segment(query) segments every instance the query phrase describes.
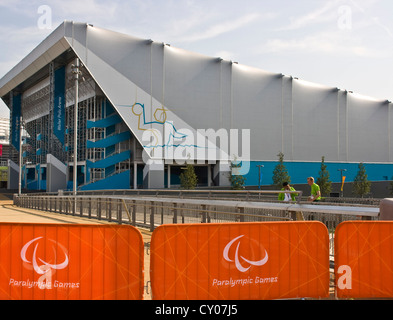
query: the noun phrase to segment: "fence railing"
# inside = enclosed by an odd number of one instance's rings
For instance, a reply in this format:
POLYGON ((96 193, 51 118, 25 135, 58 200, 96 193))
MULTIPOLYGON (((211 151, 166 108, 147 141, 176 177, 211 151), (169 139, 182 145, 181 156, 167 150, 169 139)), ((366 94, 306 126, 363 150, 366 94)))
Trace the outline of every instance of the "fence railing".
MULTIPOLYGON (((30 195, 14 195, 14 203, 21 207, 41 210, 114 222, 121 224, 125 223, 137 226, 147 227, 152 231, 159 225, 177 223, 205 223, 279 221, 300 220, 317 220, 323 222, 331 231, 340 223, 347 220, 378 220, 379 210, 377 206, 332 205, 319 203, 318 205, 298 202, 277 202, 249 201, 237 197, 230 200, 224 199, 199 198, 163 197, 153 194, 149 196, 91 195, 76 196, 30 195)), ((268 194, 279 193, 278 191, 269 191, 268 194)), ((248 196, 254 193, 247 193, 248 196)))
MULTIPOLYGON (((107 221, 120 224, 129 224, 133 226, 147 228, 152 232, 160 225, 169 224, 200 223, 226 223, 249 222, 311 220, 319 221, 325 224, 329 233, 329 254, 332 259, 334 255, 334 235, 337 226, 344 221, 369 220, 379 220, 379 207, 375 205, 357 205, 331 204, 321 203, 315 204, 298 202, 272 202, 256 200, 250 201, 238 196, 227 199, 189 197, 190 193, 186 193, 187 197, 165 197, 153 192, 148 196, 144 192, 144 196, 116 195, 85 195, 81 196, 29 195, 14 195, 14 204, 21 207, 46 211, 107 221)), ((255 195, 251 192, 248 196, 255 195)), ((271 191, 269 195, 275 193, 271 191)))
MULTIPOLYGON (((78 195, 85 196, 91 195, 118 196, 145 196, 179 198, 185 199, 189 198, 196 199, 207 199, 211 200, 228 199, 233 199, 245 201, 257 201, 266 202, 277 201, 278 194, 283 191, 265 190, 236 190, 198 189, 194 190, 176 189, 114 189, 110 190, 78 191, 78 195)), ((356 206, 363 205, 379 206, 381 199, 379 198, 360 198, 338 197, 323 197, 321 203, 326 204, 343 205, 347 206, 352 205, 356 206)), ((296 201, 300 203, 307 200, 302 190, 291 192, 297 194, 296 201)), ((37 196, 58 195, 57 191, 56 193, 31 193, 30 196, 37 196)), ((61 195, 69 196, 73 195, 73 191, 61 191, 61 195)))

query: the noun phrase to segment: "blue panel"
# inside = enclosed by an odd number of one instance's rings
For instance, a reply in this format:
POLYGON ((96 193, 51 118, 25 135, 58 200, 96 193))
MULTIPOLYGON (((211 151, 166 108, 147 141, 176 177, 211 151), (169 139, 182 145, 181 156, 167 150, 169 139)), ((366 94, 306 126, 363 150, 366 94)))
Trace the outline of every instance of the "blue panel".
POLYGON ((116 124, 121 122, 121 118, 117 115, 113 115, 107 118, 95 121, 88 120, 87 123, 87 129, 92 128, 105 128, 116 124))
POLYGON ((88 140, 87 143, 87 148, 105 148, 112 145, 119 143, 126 140, 130 139, 131 135, 132 134, 128 131, 124 132, 98 141, 93 142, 88 140))
POLYGON ((117 154, 99 161, 93 162, 87 160, 86 163, 87 168, 106 168, 117 163, 128 160, 129 159, 131 155, 130 151, 126 151, 119 154, 117 154))
MULTIPOLYGON (((292 184, 307 184, 307 177, 312 176, 316 179, 318 178, 321 165, 321 162, 283 162, 286 167, 292 184)), ((261 185, 273 185, 273 170, 279 162, 262 162, 251 162, 249 174, 245 175, 246 179, 246 185, 250 186, 254 186, 258 185, 258 169, 257 165, 265 165, 261 170, 261 185)), ((358 172, 359 163, 325 163, 330 175, 330 180, 335 183, 341 183, 341 173, 337 169, 345 169, 348 170, 342 174, 346 177, 346 182, 353 182, 358 172)), ((390 180, 393 175, 393 164, 364 163, 369 181, 379 181, 390 180)))
POLYGON ((35 179, 35 181, 27 182, 27 189, 30 190, 38 190, 38 183, 35 179))
POLYGON ((114 125, 110 125, 112 126, 108 126, 106 129, 106 136, 108 136, 114 134, 116 131, 116 126, 114 125))
POLYGON ((111 103, 106 99, 105 102, 105 113, 107 116, 112 114, 116 111, 115 110, 111 103))
POLYGON ((115 169, 115 165, 110 165, 112 166, 107 167, 105 171, 105 178, 110 176, 115 173, 116 167, 115 169))
POLYGON ((105 148, 105 153, 106 157, 108 157, 114 153, 115 153, 116 149, 116 145, 110 145, 112 146, 107 146, 109 147, 105 148))
POLYGON ((54 107, 53 105, 54 111, 53 115, 54 121, 54 125, 53 129, 54 135, 58 138, 60 142, 64 145, 65 139, 65 67, 61 67, 55 71, 54 76, 54 107))
POLYGON ((128 170, 123 172, 116 175, 113 175, 109 177, 96 182, 81 187, 80 190, 101 190, 122 189, 129 189, 130 187, 130 170, 128 170))
POLYGON ((20 132, 19 128, 20 128, 21 107, 21 96, 20 94, 13 97, 13 105, 11 123, 11 143, 16 149, 19 153, 20 136, 20 132))

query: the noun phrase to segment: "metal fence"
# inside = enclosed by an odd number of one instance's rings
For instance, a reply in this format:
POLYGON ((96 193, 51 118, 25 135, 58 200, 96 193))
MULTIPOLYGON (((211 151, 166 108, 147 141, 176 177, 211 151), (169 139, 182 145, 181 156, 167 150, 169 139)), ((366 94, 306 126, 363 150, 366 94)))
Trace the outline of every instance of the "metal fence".
MULTIPOLYGON (((298 194, 297 202, 289 203, 278 202, 274 191, 270 191, 265 194, 261 192, 190 192, 180 191, 166 192, 149 190, 125 194, 113 192, 100 194, 94 193, 75 196, 71 195, 52 195, 42 194, 14 195, 14 204, 21 207, 106 221, 121 224, 128 224, 138 227, 148 228, 152 232, 157 226, 165 224, 250 222, 277 221, 312 220, 319 221, 325 224, 329 232, 329 240, 330 267, 332 278, 334 273, 334 238, 335 230, 339 223, 349 220, 379 220, 379 199, 367 199, 361 205, 354 199, 345 202, 321 202, 317 204, 302 202, 302 193, 298 194)), ((144 245, 149 247, 149 242, 144 245)))
MULTIPOLYGON (((97 219, 121 224, 125 223, 137 226, 148 227, 152 232, 158 225, 176 223, 211 223, 234 222, 283 221, 297 220, 301 219, 321 221, 332 232, 340 222, 348 220, 375 219, 376 215, 370 215, 366 212, 361 212, 359 205, 351 204, 337 204, 321 203, 313 206, 307 205, 298 200, 296 209, 286 204, 261 199, 260 193, 256 195, 250 192, 245 193, 237 193, 236 197, 226 198, 211 197, 211 193, 204 193, 202 198, 200 193, 187 193, 187 197, 182 196, 177 193, 173 193, 174 197, 162 196, 153 193, 141 195, 86 195, 80 196, 30 195, 14 195, 14 203, 21 207, 97 219), (252 195, 255 198, 250 201, 252 195), (353 207, 352 211, 347 209, 353 207), (341 213, 337 215, 337 210, 341 213)), ((360 208, 377 208, 377 205, 364 205, 360 208)), ((221 193, 227 196, 231 193, 221 193)), ((269 195, 274 192, 268 192, 269 195)))
POLYGON ((291 220, 289 213, 282 210, 233 207, 229 205, 209 205, 206 201, 206 204, 190 203, 173 199, 141 199, 111 196, 80 196, 76 197, 72 196, 32 196, 23 195, 14 197, 15 205, 22 207, 69 215, 106 220, 110 222, 123 223, 146 227, 153 231, 155 227, 162 224, 183 223, 199 223, 242 222, 254 221, 291 220))

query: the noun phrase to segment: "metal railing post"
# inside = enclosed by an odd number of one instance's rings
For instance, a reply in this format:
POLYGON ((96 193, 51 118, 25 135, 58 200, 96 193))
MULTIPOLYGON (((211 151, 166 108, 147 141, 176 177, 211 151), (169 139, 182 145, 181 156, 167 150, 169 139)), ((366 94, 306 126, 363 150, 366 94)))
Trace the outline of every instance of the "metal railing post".
POLYGON ((107 200, 107 207, 106 205, 107 210, 106 215, 109 222, 113 221, 112 220, 112 199, 108 199, 110 200, 107 200), (108 215, 108 205, 109 207, 109 218, 108 215))
POLYGON ((132 200, 133 205, 132 212, 132 225, 135 226, 136 224, 136 213, 137 207, 136 200, 132 200))
POLYGON ((154 217, 155 209, 154 204, 156 204, 152 201, 150 205, 151 205, 150 210, 150 232, 153 232, 154 230, 154 217))
POLYGON ((119 224, 122 224, 122 204, 121 199, 118 199, 117 202, 117 219, 119 224))
POLYGON ((177 214, 178 216, 177 207, 177 203, 174 203, 173 206, 173 223, 176 224, 177 224, 177 214))

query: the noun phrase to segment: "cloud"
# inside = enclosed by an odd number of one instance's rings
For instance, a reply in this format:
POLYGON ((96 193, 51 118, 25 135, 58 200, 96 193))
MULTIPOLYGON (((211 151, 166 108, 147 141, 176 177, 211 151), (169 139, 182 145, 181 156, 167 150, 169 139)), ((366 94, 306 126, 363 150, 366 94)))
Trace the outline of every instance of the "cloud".
POLYGON ((194 42, 214 38, 223 34, 234 31, 247 25, 255 21, 261 17, 261 15, 257 13, 250 13, 252 14, 247 14, 238 18, 234 20, 227 21, 213 25, 201 32, 192 33, 186 36, 183 36, 176 40, 182 42, 194 42))
POLYGON ((338 16, 337 13, 338 5, 341 0, 336 0, 334 1, 329 1, 323 6, 305 15, 295 18, 291 18, 291 23, 287 26, 281 28, 278 30, 296 30, 302 28, 307 27, 314 24, 319 24, 334 20, 337 20, 338 16))
POLYGON ((362 44, 362 39, 346 33, 337 31, 338 32, 320 32, 303 38, 291 39, 270 39, 263 45, 258 50, 259 53, 303 53, 308 54, 312 53, 327 54, 338 56, 355 56, 363 58, 388 58, 392 56, 392 51, 386 48, 382 50, 372 46, 362 44))

